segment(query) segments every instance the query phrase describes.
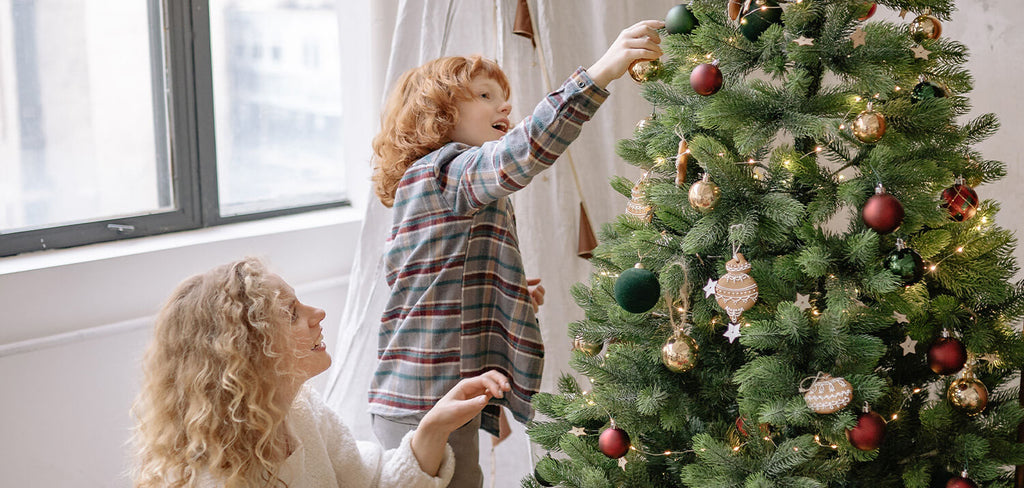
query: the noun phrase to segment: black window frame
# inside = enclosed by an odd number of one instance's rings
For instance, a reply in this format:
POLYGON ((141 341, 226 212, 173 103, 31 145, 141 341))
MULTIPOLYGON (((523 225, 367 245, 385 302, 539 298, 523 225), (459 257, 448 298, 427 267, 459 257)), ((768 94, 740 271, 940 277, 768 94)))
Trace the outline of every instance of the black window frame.
POLYGON ((301 213, 324 209, 352 205, 348 198, 323 203, 221 217, 218 189, 209 11, 209 0, 146 0, 149 11, 150 38, 155 106, 162 109, 166 83, 169 87, 171 95, 166 106, 169 111, 166 133, 156 133, 157 151, 155 162, 159 168, 167 168, 165 151, 170 152, 171 184, 174 196, 162 191, 158 197, 162 205, 173 203, 173 210, 6 233, 0 231, 0 257, 49 249, 66 248, 162 234, 301 213), (166 44, 159 42, 164 33, 166 44), (167 74, 165 78, 165 57, 167 74))

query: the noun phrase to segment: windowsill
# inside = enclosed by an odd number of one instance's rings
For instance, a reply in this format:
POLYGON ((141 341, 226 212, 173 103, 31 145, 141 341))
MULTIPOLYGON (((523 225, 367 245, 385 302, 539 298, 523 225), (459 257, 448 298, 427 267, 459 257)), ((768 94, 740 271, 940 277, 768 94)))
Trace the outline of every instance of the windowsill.
POLYGON ((17 273, 149 253, 172 249, 319 228, 342 224, 357 222, 363 218, 364 209, 352 206, 348 206, 298 214, 172 233, 96 244, 72 248, 35 252, 0 258, 0 276, 17 273))

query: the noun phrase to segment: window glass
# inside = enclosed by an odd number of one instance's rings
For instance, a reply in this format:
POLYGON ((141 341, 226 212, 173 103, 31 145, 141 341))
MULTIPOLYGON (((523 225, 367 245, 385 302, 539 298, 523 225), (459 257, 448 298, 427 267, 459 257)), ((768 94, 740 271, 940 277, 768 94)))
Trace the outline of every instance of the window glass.
POLYGON ((167 104, 164 87, 164 45, 161 15, 157 2, 134 0, 0 0, 0 233, 132 215, 153 213, 174 207, 167 135, 167 104))
POLYGON ((336 0, 210 0, 210 34, 219 201, 221 217, 343 200, 346 195, 341 129, 342 115, 338 18, 336 0))

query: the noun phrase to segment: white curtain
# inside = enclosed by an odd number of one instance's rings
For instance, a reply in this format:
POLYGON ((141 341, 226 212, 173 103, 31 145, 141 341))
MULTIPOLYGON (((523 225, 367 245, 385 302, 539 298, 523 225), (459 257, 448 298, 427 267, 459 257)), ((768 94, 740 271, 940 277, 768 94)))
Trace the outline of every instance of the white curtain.
MULTIPOLYGON (((552 89, 558 87, 577 66, 588 66, 598 59, 622 29, 642 19, 661 19, 676 2, 667 0, 630 1, 612 0, 531 0, 536 48, 526 38, 512 34, 517 0, 376 0, 372 8, 376 33, 370 49, 378 53, 387 52, 387 66, 371 64, 372 77, 380 82, 378 97, 386 96, 394 80, 405 71, 439 56, 480 54, 497 60, 509 77, 512 88, 513 122, 520 120, 552 89)), ((627 76, 611 84, 612 95, 557 163, 514 196, 521 250, 528 276, 541 278, 547 295, 538 315, 546 346, 543 391, 553 391, 558 377, 569 369, 570 344, 565 325, 583 317, 568 291, 573 282, 588 281, 592 266, 576 255, 581 191, 595 229, 624 211, 626 200, 607 185, 610 177, 617 174, 637 178, 640 172, 614 155, 615 141, 630 136, 637 122, 651 113, 651 105, 639 96, 639 87, 627 76)), ((389 289, 383 279, 381 254, 392 214, 376 200, 371 191, 340 324, 325 393, 326 401, 344 417, 359 439, 374 440, 365 397, 376 361, 377 327, 389 289)), ((533 455, 524 428, 512 421, 513 435, 491 452, 489 436, 482 436, 481 455, 487 486, 519 486, 519 479, 532 472, 533 455), (495 467, 493 456, 503 460, 495 467)))

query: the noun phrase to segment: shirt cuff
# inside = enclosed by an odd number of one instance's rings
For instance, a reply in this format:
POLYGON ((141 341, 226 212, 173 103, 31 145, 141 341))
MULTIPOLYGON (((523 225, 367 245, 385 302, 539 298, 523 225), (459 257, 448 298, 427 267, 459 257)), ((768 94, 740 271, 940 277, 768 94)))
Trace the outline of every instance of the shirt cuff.
POLYGON ((581 65, 570 77, 571 82, 585 94, 587 94, 591 99, 599 104, 603 102, 610 94, 608 90, 597 85, 581 65))

